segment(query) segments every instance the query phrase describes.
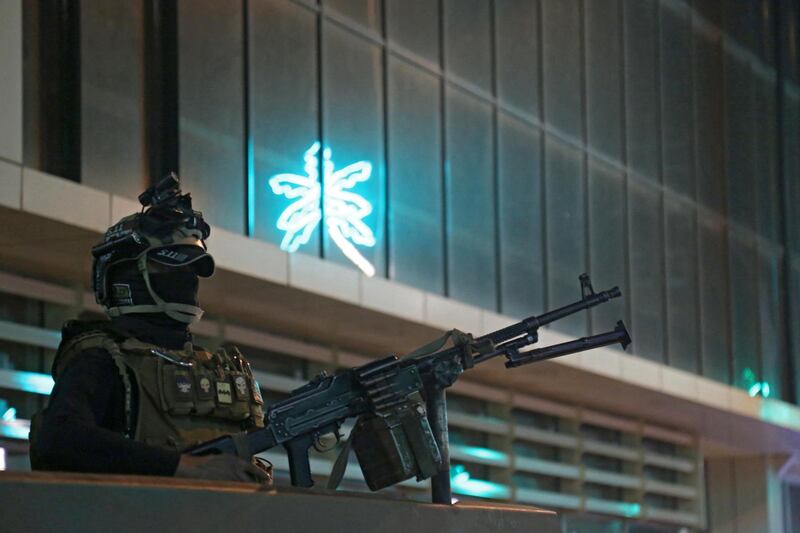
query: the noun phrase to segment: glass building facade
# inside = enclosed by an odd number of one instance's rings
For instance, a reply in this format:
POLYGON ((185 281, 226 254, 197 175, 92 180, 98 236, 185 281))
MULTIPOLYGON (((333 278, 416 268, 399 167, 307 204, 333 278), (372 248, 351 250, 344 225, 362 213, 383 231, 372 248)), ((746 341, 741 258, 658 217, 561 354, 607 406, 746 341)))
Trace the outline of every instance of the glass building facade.
MULTIPOLYGON (((634 340, 632 354, 760 395, 799 404, 800 380, 800 8, 794 0, 205 0, 23 1, 23 166, 129 198, 169 171, 177 171, 199 207, 214 226, 280 246, 287 235, 278 220, 298 199, 311 198, 312 214, 294 229, 307 231, 296 251, 356 269, 352 256, 326 223, 338 207, 369 204, 352 220, 363 222, 375 240, 346 238, 377 276, 512 317, 530 316, 577 299, 579 273, 589 272, 597 289, 619 285, 626 298, 555 324, 572 337, 605 331, 623 316, 634 340), (371 171, 340 176, 339 187, 323 178, 326 159, 338 170, 366 161, 371 171), (338 196, 341 203, 313 198, 308 157, 317 161, 319 198, 338 196), (276 191, 271 179, 293 173, 292 187, 276 191)), ((732 488, 736 508, 746 513, 748 484, 734 467, 704 465, 699 436, 516 393, 509 401, 498 388, 468 388, 451 394, 450 423, 456 485, 463 483, 462 494, 559 508, 566 531, 674 531, 706 524, 705 481, 732 488)), ((24 422, 45 403, 46 377, 63 320, 86 308, 86 287, 63 287, 0 272, 0 413, 24 422)), ((267 397, 276 402, 320 370, 336 370, 335 346, 300 346, 297 340, 261 334, 214 316, 195 331, 206 346, 235 342, 251 355, 267 397)), ((25 434, 3 434, 4 463, 11 469, 25 467, 25 434)), ((422 498, 420 487, 402 486, 397 491, 422 498)), ((326 463, 314 462, 314 475, 324 477, 326 463)), ((358 478, 345 478, 347 487, 359 488, 358 478)))
MULTIPOLYGON (((800 364, 800 98, 797 3, 788 1, 590 0, 358 0, 336 1, 248 0, 231 4, 204 0, 147 3, 86 0, 57 12, 46 4, 25 3, 26 165, 132 198, 150 178, 176 168, 213 224, 277 244, 285 237, 275 222, 292 201, 270 189, 269 178, 280 173, 304 174, 304 154, 315 141, 330 149, 337 168, 359 160, 372 163, 371 177, 351 187, 373 207, 363 220, 375 235, 374 247, 356 247, 380 276, 511 316, 526 316, 575 299, 577 274, 589 271, 597 287, 620 285, 627 298, 586 318, 577 316, 557 325, 574 336, 607 329, 618 315, 630 325, 637 355, 749 390, 767 383, 759 393, 795 402, 800 364), (60 95, 61 113, 49 113, 51 94, 60 95), (46 48, 57 38, 64 46, 56 53, 46 48), (56 145, 64 157, 44 157, 56 145)), ((323 222, 314 228, 298 251, 350 265, 323 222)))

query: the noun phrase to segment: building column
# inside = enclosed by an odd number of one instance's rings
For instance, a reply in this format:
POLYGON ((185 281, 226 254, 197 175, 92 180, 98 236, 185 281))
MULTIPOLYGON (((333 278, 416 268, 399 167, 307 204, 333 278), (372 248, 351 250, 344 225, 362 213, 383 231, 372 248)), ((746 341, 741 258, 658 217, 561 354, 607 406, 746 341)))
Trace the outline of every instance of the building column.
POLYGON ((708 524, 710 533, 748 533, 753 532, 792 533, 785 529, 783 491, 782 480, 777 476, 785 457, 762 456, 710 459, 706 461, 708 517, 708 524))
POLYGON ((22 33, 22 0, 0 0, 0 159, 5 159, 17 163, 22 163, 22 33))

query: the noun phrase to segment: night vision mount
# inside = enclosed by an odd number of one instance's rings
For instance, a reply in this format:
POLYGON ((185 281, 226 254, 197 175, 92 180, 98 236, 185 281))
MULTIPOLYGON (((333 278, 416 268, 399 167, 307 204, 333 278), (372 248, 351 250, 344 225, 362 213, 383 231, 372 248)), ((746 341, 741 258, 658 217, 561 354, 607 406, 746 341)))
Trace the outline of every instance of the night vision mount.
POLYGON ((157 183, 151 186, 138 196, 138 200, 142 204, 143 208, 154 208, 163 206, 176 207, 191 209, 191 198, 190 194, 181 194, 180 183, 179 179, 175 173, 171 172, 157 183))

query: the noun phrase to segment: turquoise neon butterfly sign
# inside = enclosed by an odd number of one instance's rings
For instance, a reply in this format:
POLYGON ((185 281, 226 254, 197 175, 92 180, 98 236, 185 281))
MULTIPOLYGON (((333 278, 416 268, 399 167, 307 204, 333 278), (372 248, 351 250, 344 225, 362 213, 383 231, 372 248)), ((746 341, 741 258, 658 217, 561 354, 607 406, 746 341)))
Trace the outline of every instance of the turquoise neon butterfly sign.
POLYGON ((325 229, 332 240, 350 261, 369 277, 375 274, 374 266, 359 252, 355 245, 373 247, 377 243, 373 233, 363 220, 373 211, 372 204, 361 196, 349 190, 359 183, 367 181, 371 177, 372 165, 366 161, 357 162, 335 171, 331 148, 322 149, 323 169, 323 188, 319 180, 319 154, 321 145, 316 141, 304 154, 306 176, 288 173, 278 174, 271 177, 268 182, 272 192, 294 201, 278 216, 277 227, 285 233, 280 246, 285 251, 294 252, 303 244, 308 242, 313 232, 324 216, 325 229), (320 203, 321 193, 324 197, 320 203))

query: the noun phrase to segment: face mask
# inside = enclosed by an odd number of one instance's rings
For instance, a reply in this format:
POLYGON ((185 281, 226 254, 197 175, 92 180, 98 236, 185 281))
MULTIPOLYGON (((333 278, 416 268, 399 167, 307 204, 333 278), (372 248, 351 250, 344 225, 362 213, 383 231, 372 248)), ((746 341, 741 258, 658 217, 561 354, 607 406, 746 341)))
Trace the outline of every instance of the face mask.
MULTIPOLYGON (((191 271, 176 270, 160 273, 150 272, 149 276, 152 289, 160 298, 167 302, 197 305, 197 297, 199 281, 197 275, 191 271)), ((110 287, 113 305, 125 306, 138 305, 154 305, 154 301, 151 297, 144 280, 134 264, 121 265, 110 277, 110 287)))
POLYGON ((150 282, 153 290, 160 298, 167 302, 185 304, 196 306, 198 305, 198 292, 199 282, 197 274, 192 271, 186 271, 180 270, 161 273, 149 273, 150 282))

